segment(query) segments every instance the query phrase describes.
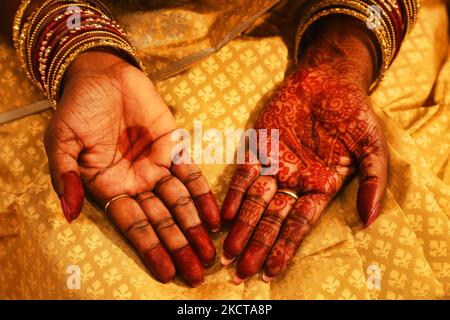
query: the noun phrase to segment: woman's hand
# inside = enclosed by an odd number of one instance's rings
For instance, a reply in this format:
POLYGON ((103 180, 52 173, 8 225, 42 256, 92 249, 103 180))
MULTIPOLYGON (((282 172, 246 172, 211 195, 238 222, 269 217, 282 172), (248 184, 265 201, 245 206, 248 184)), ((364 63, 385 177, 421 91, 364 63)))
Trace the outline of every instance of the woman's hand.
POLYGON ((210 230, 215 231, 220 228, 219 210, 207 182, 196 165, 176 165, 172 163, 172 149, 177 142, 171 136, 177 126, 169 109, 149 79, 139 70, 113 54, 97 51, 86 53, 77 58, 66 73, 63 95, 45 133, 45 144, 53 186, 60 199, 64 214, 69 222, 77 218, 82 208, 84 196, 83 186, 103 208, 114 197, 124 194, 130 195, 113 201, 107 209, 107 214, 137 250, 145 263, 156 278, 163 282, 168 282, 175 276, 175 269, 192 287, 201 284, 204 278, 204 267, 213 263, 215 259, 215 248, 201 222, 201 218, 210 230))
POLYGON ((246 164, 239 166, 232 180, 222 208, 222 220, 231 221, 237 213, 236 220, 223 245, 224 253, 222 260, 225 265, 241 254, 235 279, 237 284, 260 270, 266 261, 263 279, 268 280, 283 272, 292 260, 300 245, 329 203, 359 166, 360 184, 357 196, 357 208, 366 227, 377 217, 387 182, 387 154, 385 142, 380 126, 368 100, 367 91, 373 77, 374 61, 372 54, 371 40, 359 23, 348 18, 330 18, 318 28, 312 42, 301 59, 301 65, 285 82, 259 117, 256 128, 279 129, 279 171, 273 176, 260 176, 261 165, 246 164), (284 192, 276 192, 281 188, 291 190, 296 194, 292 196, 284 192))

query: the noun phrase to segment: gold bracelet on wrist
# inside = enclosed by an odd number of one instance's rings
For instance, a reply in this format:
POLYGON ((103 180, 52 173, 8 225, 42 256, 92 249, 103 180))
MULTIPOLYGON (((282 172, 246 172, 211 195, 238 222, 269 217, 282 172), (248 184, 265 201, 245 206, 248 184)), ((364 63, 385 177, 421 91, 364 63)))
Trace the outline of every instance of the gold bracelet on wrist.
POLYGON ((18 47, 18 44, 21 27, 24 14, 30 4, 32 0, 26 0, 22 1, 16 13, 14 18, 13 29, 13 40, 14 46, 17 51, 18 47))
POLYGON ((130 58, 134 60, 135 64, 143 69, 141 61, 138 57, 137 52, 128 46, 111 39, 100 39, 93 42, 89 42, 80 47, 69 56, 59 68, 54 82, 51 87, 49 91, 50 93, 48 97, 53 108, 56 109, 57 103, 58 94, 63 76, 65 72, 70 64, 74 60, 82 53, 87 51, 93 48, 105 47, 110 48, 114 48, 119 49, 128 54, 130 58))
MULTIPOLYGON (((308 6, 299 24, 296 38, 295 49, 296 49, 295 56, 296 64, 298 61, 299 51, 301 50, 300 45, 306 31, 318 20, 326 16, 337 14, 341 14, 353 17, 366 24, 368 20, 367 2, 360 2, 352 0, 337 1, 331 0, 326 1, 321 1, 311 6, 308 6)), ((384 15, 380 21, 381 27, 377 28, 371 30, 379 44, 379 69, 376 79, 369 89, 370 93, 376 87, 384 76, 386 70, 394 57, 396 45, 395 30, 388 16, 384 15)))
POLYGON ((121 52, 126 55, 131 63, 145 72, 142 62, 135 48, 128 40, 125 32, 112 18, 111 14, 105 5, 100 0, 46 0, 25 18, 25 13, 32 0, 23 0, 15 16, 13 30, 14 44, 22 66, 30 80, 43 91, 50 101, 53 108, 55 108, 59 97, 59 92, 64 75, 68 67, 80 54, 97 47, 103 48, 108 47, 121 52), (79 7, 83 18, 81 25, 73 30, 67 29, 58 21, 66 16, 72 15, 75 11, 66 11, 70 7, 79 7), (53 25, 56 29, 53 32, 53 25))
MULTIPOLYGON (((84 45, 86 43, 102 39, 113 39, 126 45, 130 46, 130 44, 124 41, 120 38, 111 33, 108 33, 104 31, 92 31, 89 38, 84 39, 78 42, 75 41, 79 40, 76 38, 72 41, 76 43, 68 50, 64 51, 62 49, 57 53, 59 54, 63 51, 63 56, 57 56, 51 61, 49 61, 50 65, 47 74, 53 77, 48 78, 46 84, 47 84, 46 89, 47 90, 50 88, 55 78, 56 73, 59 68, 60 64, 64 63, 68 56, 80 46, 84 45)), ((71 46, 71 43, 67 44, 71 46)))

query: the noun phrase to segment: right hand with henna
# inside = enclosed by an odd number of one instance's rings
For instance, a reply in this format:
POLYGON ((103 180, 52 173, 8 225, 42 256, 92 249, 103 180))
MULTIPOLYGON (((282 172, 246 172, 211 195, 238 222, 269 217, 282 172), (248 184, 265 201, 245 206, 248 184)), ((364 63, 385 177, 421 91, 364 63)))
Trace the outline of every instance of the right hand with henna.
POLYGON ((101 206, 108 205, 106 213, 135 248, 153 275, 162 282, 172 281, 176 272, 190 285, 196 286, 204 282, 204 266, 210 266, 215 260, 216 250, 202 222, 211 231, 220 230, 220 218, 218 206, 205 178, 197 166, 190 164, 172 164, 172 150, 176 143, 170 136, 178 128, 169 109, 150 80, 139 70, 112 53, 93 51, 79 56, 69 68, 65 76, 64 90, 57 109, 49 123, 44 139, 53 186, 60 199, 64 214, 69 222, 77 218, 83 206, 85 188, 101 206))
POLYGON ((263 151, 278 168, 270 175, 262 174, 262 164, 256 162, 239 165, 231 181, 222 208, 222 220, 227 223, 233 221, 233 225, 223 245, 222 263, 226 266, 239 256, 234 281, 238 284, 264 269, 263 280, 269 281, 284 272, 292 262, 301 245, 329 204, 336 196, 348 180, 358 172, 360 179, 356 200, 358 212, 365 227, 369 226, 380 213, 381 202, 387 186, 387 147, 381 126, 370 104, 368 89, 373 80, 376 62, 372 53, 371 39, 364 25, 350 17, 336 16, 322 21, 314 35, 314 41, 309 44, 296 71, 282 84, 258 118, 256 129, 279 130, 279 148, 270 150, 269 144, 262 140, 263 151))

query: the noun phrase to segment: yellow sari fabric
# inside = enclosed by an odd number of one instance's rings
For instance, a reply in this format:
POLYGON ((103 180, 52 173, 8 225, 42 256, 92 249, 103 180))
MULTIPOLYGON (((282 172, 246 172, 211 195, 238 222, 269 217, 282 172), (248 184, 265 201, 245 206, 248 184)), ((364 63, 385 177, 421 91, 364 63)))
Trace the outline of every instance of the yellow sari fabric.
MULTIPOLYGON (((450 120, 450 56, 448 52, 448 19, 444 1, 434 0, 424 2, 417 27, 405 42, 399 55, 382 84, 370 98, 382 125, 389 144, 389 184, 380 215, 371 227, 363 229, 356 210, 357 179, 351 180, 332 203, 301 247, 291 267, 281 276, 267 285, 257 275, 238 287, 230 282, 234 267, 224 268, 218 263, 208 269, 205 284, 192 290, 177 279, 171 284, 160 284, 151 277, 133 250, 119 234, 96 205, 87 201, 79 219, 70 225, 64 220, 56 194, 52 191, 42 139, 43 133, 51 115, 48 111, 0 126, 0 299, 45 298, 68 299, 373 299, 429 299, 450 297, 450 120), (67 268, 72 265, 79 266, 81 273, 81 288, 69 289, 67 268), (367 285, 374 267, 380 271, 380 287, 367 285)), ((281 36, 252 36, 252 32, 231 41, 219 51, 198 63, 188 70, 158 83, 157 87, 174 113, 179 126, 193 131, 193 120, 202 121, 203 129, 250 128, 259 111, 290 69, 291 59, 287 46, 281 36)), ((42 99, 17 68, 13 51, 2 41, 0 47, 0 110, 4 111, 42 99)), ((220 203, 223 199, 234 165, 201 165, 202 169, 211 184, 220 203)), ((219 256, 226 229, 213 237, 219 256)))

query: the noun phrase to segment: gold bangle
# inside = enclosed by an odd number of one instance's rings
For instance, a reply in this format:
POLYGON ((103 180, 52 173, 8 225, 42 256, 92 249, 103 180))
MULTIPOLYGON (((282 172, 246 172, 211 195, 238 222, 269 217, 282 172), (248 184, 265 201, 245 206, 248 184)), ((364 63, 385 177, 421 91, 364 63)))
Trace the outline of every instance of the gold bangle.
POLYGON ((46 90, 52 89, 52 83, 54 83, 56 75, 60 67, 65 61, 70 54, 75 50, 86 43, 101 39, 114 39, 121 42, 125 45, 130 45, 121 39, 117 37, 112 36, 102 32, 98 32, 97 35, 92 35, 91 37, 82 40, 74 44, 71 48, 64 52, 63 56, 59 57, 53 60, 52 61, 50 68, 47 74, 48 75, 46 83, 46 90))
MULTIPOLYGON (((70 52, 73 48, 67 48, 69 47, 80 38, 85 37, 88 35, 90 36, 88 38, 84 39, 80 42, 75 44, 74 48, 81 43, 85 43, 94 37, 101 35, 103 36, 106 35, 110 37, 114 37, 122 41, 128 45, 131 45, 122 38, 113 33, 109 31, 101 30, 95 30, 80 34, 72 38, 63 45, 52 59, 47 61, 49 65, 46 75, 50 76, 53 72, 54 74, 55 66, 59 61, 63 61, 67 55, 67 52, 70 52), (62 53, 63 57, 60 57, 62 53)), ((51 77, 45 77, 48 81, 48 85, 50 85, 51 77)))
POLYGON ((17 11, 16 12, 14 19, 13 30, 13 40, 14 46, 17 50, 18 48, 18 44, 21 27, 24 14, 26 10, 30 4, 32 0, 23 0, 20 5, 17 11))
MULTIPOLYGON (((391 28, 392 32, 389 34, 385 18, 380 21, 383 25, 383 29, 386 34, 387 35, 383 35, 383 40, 387 41, 387 45, 392 49, 385 52, 386 63, 387 67, 390 63, 390 61, 393 57, 395 46, 395 40, 391 37, 396 33, 392 25, 391 28)), ((369 5, 366 0, 365 2, 368 6, 364 6, 361 2, 349 0, 345 0, 340 2, 349 9, 353 9, 363 15, 364 19, 361 18, 357 19, 366 24, 368 17, 365 15, 368 13, 367 9, 369 5)), ((330 0, 326 1, 320 1, 319 5, 315 5, 315 8, 323 8, 329 6, 333 9, 338 3, 334 0, 330 0)), ((391 21, 387 18, 388 22, 391 21)), ((377 31, 371 31, 375 33, 377 31)), ((317 9, 314 11, 318 11, 317 9)))
MULTIPOLYGON (((66 51, 61 50, 57 53, 64 52, 63 56, 59 57, 59 56, 53 59, 47 74, 48 75, 46 85, 45 87, 47 91, 52 88, 52 84, 54 81, 60 67, 71 53, 79 47, 86 43, 96 40, 103 39, 113 39, 119 42, 121 42, 125 45, 130 46, 129 42, 126 42, 121 38, 111 33, 99 31, 95 32, 93 31, 90 37, 83 40, 77 43, 71 48, 66 51)), ((74 38, 73 41, 78 40, 74 38)), ((72 43, 67 43, 68 45, 72 43)))
MULTIPOLYGON (((72 45, 72 43, 80 38, 85 37, 88 35, 90 36, 94 36, 101 33, 102 34, 106 34, 115 36, 121 39, 123 39, 110 31, 104 29, 98 30, 94 30, 85 32, 77 35, 71 38, 60 47, 58 52, 49 60, 47 60, 48 65, 48 69, 46 73, 44 75, 47 80, 46 74, 47 75, 52 73, 53 66, 53 62, 58 60, 60 55, 66 50, 68 46, 72 45)), ((62 38, 59 43, 57 44, 61 44, 61 43, 62 38)), ((89 39, 90 38, 86 38, 85 40, 89 39)))
MULTIPOLYGON (((68 8, 72 6, 77 5, 96 11, 105 18, 110 19, 102 13, 99 9, 78 1, 74 1, 67 4, 63 4, 53 9, 45 14, 35 26, 31 25, 35 22, 32 21, 29 29, 27 33, 26 40, 27 52, 32 52, 32 43, 40 27, 48 18, 52 14, 64 8, 68 8)), ((37 19, 37 17, 45 6, 53 1, 58 2, 65 0, 49 0, 43 4, 39 11, 34 14, 34 19, 37 19)), ((32 69, 32 56, 28 53, 27 62, 27 67, 32 69)), ((39 82, 35 77, 32 71, 30 73, 32 77, 32 81, 36 83, 40 87, 39 82)))
POLYGON ((407 33, 409 34, 412 30, 417 21, 418 12, 420 5, 420 1, 414 0, 402 0, 404 1, 404 5, 408 12, 407 13, 407 33))
POLYGON ((113 16, 110 10, 103 2, 104 1, 96 0, 86 0, 89 2, 93 5, 95 6, 99 6, 101 7, 100 9, 105 13, 106 13, 112 20, 113 16))
MULTIPOLYGON (((14 45, 24 70, 30 80, 46 94, 53 108, 56 108, 60 86, 65 72, 76 57, 87 50, 98 47, 109 47, 121 51, 127 55, 131 63, 146 73, 141 60, 136 50, 126 37, 125 31, 114 21, 108 8, 99 0, 75 0, 71 1, 67 0, 46 0, 25 19, 24 15, 32 0, 24 0, 17 11, 14 19, 13 30, 14 45), (73 32, 59 39, 54 48, 46 48, 42 51, 39 46, 38 57, 40 63, 34 63, 32 54, 37 46, 46 45, 45 39, 40 43, 35 43, 39 32, 44 24, 48 23, 49 16, 71 6, 79 6, 86 10, 92 10, 98 17, 87 23, 82 27, 90 26, 99 28, 96 30, 88 31, 72 36, 73 32), (56 4, 49 12, 43 12, 51 4, 56 4), (48 54, 47 50, 55 49, 47 62, 48 54), (36 79, 40 75, 41 82, 36 79)), ((59 13, 56 18, 63 17, 59 13)))
MULTIPOLYGON (((28 34, 33 23, 37 16, 42 10, 46 6, 51 2, 55 0, 47 0, 39 7, 33 11, 19 31, 20 32, 17 49, 22 68, 25 72, 30 80, 37 86, 42 90, 44 90, 40 84, 34 76, 28 65, 28 57, 27 53, 28 45, 28 34)), ((58 2, 63 0, 56 0, 58 2)))
POLYGON ((365 2, 367 6, 362 5, 359 1, 346 0, 358 11, 360 8, 360 12, 364 14, 367 9, 371 4, 376 5, 380 8, 382 18, 383 19, 379 22, 384 24, 383 26, 386 33, 390 34, 389 41, 390 51, 386 58, 387 58, 386 65, 387 67, 391 64, 394 57, 397 45, 395 31, 393 24, 386 12, 379 7, 375 2, 371 1, 369 4, 367 1, 365 2), (384 20, 383 18, 384 15, 384 20))
MULTIPOLYGON (((45 60, 44 62, 40 61, 38 69, 40 74, 40 79, 44 86, 44 89, 48 89, 45 84, 47 77, 47 73, 48 65, 52 60, 56 60, 54 56, 51 60, 48 59, 49 49, 44 46, 44 43, 36 44, 41 47, 40 51, 39 58, 45 60)), ((105 32, 117 36, 117 35, 106 29, 97 29, 97 30, 85 32, 75 37, 87 35, 87 33, 98 32, 105 32)), ((98 26, 103 27, 104 25, 97 24, 97 22, 91 21, 94 23, 85 25, 81 28, 87 27, 86 28, 98 26)), ((62 45, 62 43, 71 33, 75 31, 80 31, 75 29, 69 32, 69 35, 61 39, 57 44, 62 45)), ((117 31, 119 32, 121 36, 125 37, 126 33, 119 27, 117 27, 117 31)), ((111 24, 115 29, 116 25, 111 24)), ((72 42, 74 38, 68 40, 72 42)), ((125 39, 127 38, 122 38, 125 39)))
POLYGON ((95 42, 90 42, 77 49, 77 51, 73 52, 66 60, 63 65, 59 68, 57 76, 52 86, 49 96, 50 101, 53 108, 56 109, 57 103, 57 97, 63 75, 66 70, 70 64, 77 56, 86 51, 93 48, 102 47, 108 47, 113 48, 120 49, 125 52, 133 59, 137 62, 137 65, 141 66, 140 61, 137 57, 136 53, 131 51, 129 47, 115 41, 102 39, 95 42))
MULTIPOLYGON (((328 1, 322 1, 318 4, 316 4, 306 9, 306 13, 300 22, 296 37, 295 50, 296 50, 294 58, 297 64, 301 41, 306 31, 314 22, 323 17, 334 14, 344 14, 355 18, 363 22, 367 21, 366 12, 360 12, 360 9, 350 7, 349 5, 349 1, 342 1, 342 4, 349 7, 336 7, 336 1, 328 1), (330 9, 326 7, 331 6, 330 9)), ((375 80, 369 89, 371 93, 377 86, 384 76, 385 72, 393 58, 394 53, 393 50, 395 44, 393 42, 385 22, 383 18, 382 20, 383 28, 376 29, 372 30, 380 46, 379 51, 381 53, 378 74, 375 80)))
MULTIPOLYGON (((27 73, 31 81, 37 86, 41 89, 43 88, 33 73, 32 68, 31 46, 32 38, 30 34, 33 29, 37 30, 42 22, 39 22, 37 26, 33 28, 33 24, 37 18, 37 15, 42 11, 42 7, 46 6, 49 3, 54 0, 48 0, 30 16, 31 21, 27 23, 26 28, 25 25, 22 31, 25 35, 23 45, 20 49, 24 53, 22 57, 23 59, 22 63, 24 67, 28 71, 27 73)), ((62 5, 47 13, 41 20, 44 21, 48 16, 57 11, 67 6, 68 5, 62 5)), ((35 34, 33 31, 33 35, 35 34)))
POLYGON ((92 42, 87 43, 80 47, 69 56, 60 67, 57 74, 56 78, 50 89, 50 93, 48 97, 53 108, 56 109, 57 103, 57 96, 63 75, 67 68, 74 59, 79 55, 84 52, 93 48, 102 47, 110 47, 120 49, 129 55, 131 59, 133 59, 138 67, 144 70, 141 62, 138 56, 136 51, 122 43, 120 43, 115 40, 111 40, 99 39, 99 40, 92 42))
MULTIPOLYGON (((345 11, 350 9, 355 10, 355 13, 359 13, 360 17, 356 17, 355 14, 346 14, 355 17, 359 20, 365 23, 367 19, 366 15, 367 11, 362 5, 356 8, 353 6, 349 6, 349 4, 354 4, 349 1, 341 1, 341 4, 347 6, 346 8, 335 7, 339 4, 334 0, 329 0, 327 1, 321 1, 312 6, 308 9, 307 13, 302 21, 304 23, 308 23, 310 17, 320 13, 320 12, 333 10, 333 13, 342 13, 345 11), (342 8, 341 12, 338 11, 342 8)), ((389 47, 393 47, 392 44, 392 40, 389 36, 384 36, 382 41, 387 41, 389 47)), ((384 19, 382 20, 385 32, 387 30, 384 19)), ((385 56, 389 58, 389 54, 390 53, 386 52, 385 56)), ((299 30, 302 26, 302 23, 299 24, 299 30)), ((321 14, 321 17, 326 16, 326 14, 321 14)), ((309 22, 308 26, 312 24, 309 22)))

